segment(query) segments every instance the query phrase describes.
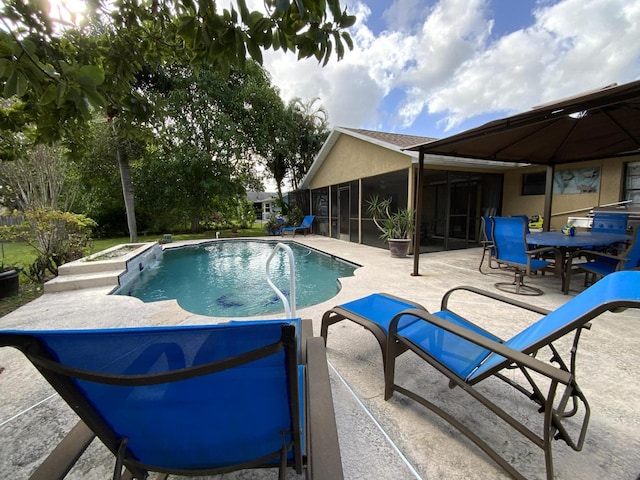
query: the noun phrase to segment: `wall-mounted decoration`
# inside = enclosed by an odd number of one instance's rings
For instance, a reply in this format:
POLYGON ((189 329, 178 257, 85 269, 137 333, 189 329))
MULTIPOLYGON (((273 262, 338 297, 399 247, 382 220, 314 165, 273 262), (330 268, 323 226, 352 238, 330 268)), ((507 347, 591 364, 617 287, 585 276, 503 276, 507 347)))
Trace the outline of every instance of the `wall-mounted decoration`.
POLYGON ((572 194, 591 193, 598 192, 600 180, 600 167, 593 167, 591 168, 585 168, 556 171, 554 176, 553 189, 553 194, 572 194))

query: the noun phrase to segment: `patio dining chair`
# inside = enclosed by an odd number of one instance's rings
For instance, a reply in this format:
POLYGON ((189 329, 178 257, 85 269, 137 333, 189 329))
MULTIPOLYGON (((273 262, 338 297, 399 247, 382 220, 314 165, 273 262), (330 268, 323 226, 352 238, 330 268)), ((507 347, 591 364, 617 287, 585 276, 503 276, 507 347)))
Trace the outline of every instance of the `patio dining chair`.
POLYGON ((557 262, 562 256, 557 248, 547 247, 530 249, 526 242, 526 232, 528 228, 523 217, 493 217, 493 228, 492 233, 496 251, 495 261, 500 266, 506 267, 514 271, 514 281, 510 283, 502 282, 496 283, 495 287, 505 292, 526 295, 540 295, 544 292, 540 289, 524 284, 524 276, 529 276, 533 273, 550 268, 554 263, 541 257, 553 257, 557 262))
POLYGON ((591 229, 592 232, 625 234, 627 233, 628 221, 628 214, 606 213, 594 213, 591 229))
POLYGON ((636 269, 640 268, 640 240, 636 229, 631 243, 627 249, 616 255, 606 251, 590 250, 579 250, 571 254, 567 260, 563 293, 568 295, 572 275, 581 272, 585 272, 584 285, 585 287, 603 277, 616 271, 636 269), (587 260, 576 262, 576 260, 582 258, 587 260))
POLYGON ((310 322, 295 319, 234 322, 212 325, 52 331, 0 331, 0 346, 13 346, 21 351, 80 417, 81 421, 33 474, 32 479, 63 479, 94 436, 98 436, 115 457, 114 478, 147 478, 147 472, 182 475, 210 475, 261 467, 272 467, 279 470, 279 478, 284 479, 289 465, 297 472, 321 478, 343 478, 323 340, 309 337, 310 322))
MULTIPOLYGON (((451 402, 446 400, 432 401, 425 396, 437 390, 431 386, 421 395, 396 383, 396 377, 422 375, 413 363, 410 371, 396 372, 396 358, 408 350, 446 377, 451 388, 458 386, 495 416, 496 424, 501 420, 544 452, 547 480, 553 479, 552 440, 562 440, 575 451, 583 450, 591 411, 588 401, 576 382, 576 359, 581 332, 591 327, 591 321, 607 311, 616 311, 622 308, 640 308, 640 270, 613 273, 553 311, 548 310, 473 287, 458 287, 448 291, 442 299, 440 311, 432 313, 410 301, 378 293, 335 307, 323 316, 321 334, 327 341, 329 326, 343 320, 349 320, 370 330, 376 337, 382 349, 385 387, 384 397, 387 401, 397 392, 415 401, 434 412, 471 440, 512 477, 519 479, 525 478, 489 441, 481 437, 482 429, 475 420, 472 425, 456 417, 451 402), (482 297, 486 303, 495 302, 541 315, 540 319, 506 341, 456 313, 449 306, 454 295, 459 296, 461 292, 482 297), (525 397, 509 396, 490 382, 482 388, 476 386, 488 378, 497 378, 525 397), (521 403, 520 398, 532 401, 528 415, 542 418, 542 428, 532 428, 530 419, 522 419, 526 404, 521 403), (542 362, 539 352, 545 348, 551 352, 550 362, 542 362), (566 336, 573 336, 573 342, 556 342, 566 336), (521 375, 513 375, 513 368, 521 375)), ((510 442, 505 438, 494 440, 501 448, 510 442)), ((463 295, 462 305, 470 300, 463 295)))
MULTIPOLYGON (((628 214, 608 213, 600 213, 596 212, 593 216, 590 232, 603 233, 626 234, 628 230, 628 214)), ((612 254, 619 254, 619 252, 627 246, 626 242, 621 242, 602 249, 591 249, 612 254)))
POLYGON ((499 267, 494 266, 492 261, 495 257, 496 253, 495 245, 493 239, 493 235, 492 231, 493 227, 492 222, 493 217, 487 216, 482 216, 481 219, 480 242, 483 248, 481 260, 478 268, 481 273, 485 273, 482 269, 486 255, 489 254, 488 259, 488 268, 495 269, 499 267))

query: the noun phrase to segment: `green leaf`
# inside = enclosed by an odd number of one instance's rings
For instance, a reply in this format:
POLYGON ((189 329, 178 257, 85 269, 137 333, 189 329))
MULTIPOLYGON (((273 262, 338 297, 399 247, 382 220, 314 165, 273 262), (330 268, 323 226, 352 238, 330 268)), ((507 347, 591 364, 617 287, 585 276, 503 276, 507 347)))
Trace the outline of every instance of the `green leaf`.
POLYGON ((101 107, 106 106, 107 103, 105 98, 95 89, 88 88, 90 89, 82 89, 85 95, 90 104, 97 107, 101 107))
POLYGON ((85 65, 79 69, 78 81, 81 85, 90 86, 88 85, 94 86, 101 85, 104 81, 105 77, 103 71, 99 67, 92 65, 85 65))
POLYGON ((177 30, 177 34, 181 37, 188 41, 192 41, 195 36, 196 26, 196 18, 193 16, 186 16, 179 19, 177 30))
POLYGON ((249 12, 245 0, 237 0, 237 2, 240 12, 241 18, 243 23, 248 24, 249 12))
POLYGON ((328 0, 329 7, 333 17, 336 20, 341 17, 340 2, 339 0, 328 0))
POLYGON ((279 31, 276 31, 275 34, 272 39, 273 49, 277 51, 281 47, 280 42, 280 38, 279 31))
POLYGON ((263 63, 262 49, 251 39, 247 39, 247 43, 246 45, 250 55, 251 55, 252 59, 259 63, 261 66, 263 63))
POLYGON ((28 83, 27 79, 23 73, 21 72, 17 72, 17 81, 16 92, 18 96, 18 97, 22 97, 26 92, 28 87, 28 83))
POLYGON ((323 67, 326 66, 331 56, 332 52, 332 44, 331 40, 327 40, 326 45, 326 50, 325 59, 323 63, 323 67))
POLYGON ((16 71, 13 71, 9 77, 6 82, 3 90, 3 94, 5 98, 9 98, 15 95, 17 91, 18 76, 16 71))
POLYGON ((57 85, 57 99, 56 103, 59 107, 60 106, 66 101, 67 85, 65 83, 61 82, 57 85))
POLYGON ((344 29, 349 28, 355 24, 356 20, 356 16, 346 14, 346 12, 340 17, 339 26, 340 28, 344 29))
POLYGON ((279 13, 288 10, 288 9, 290 5, 290 0, 276 0, 276 5, 275 12, 279 13))
POLYGON ((271 21, 267 18, 263 17, 260 21, 258 21, 256 25, 256 29, 262 32, 271 31, 271 21))
POLYGON ((351 37, 347 32, 343 32, 341 35, 343 39, 347 45, 349 49, 349 50, 353 50, 354 45, 351 37))
POLYGON ((40 99, 40 105, 47 105, 55 101, 57 97, 57 85, 51 83, 45 90, 40 99))
POLYGON ((31 57, 35 57, 36 55, 36 44, 31 41, 27 39, 26 39, 22 41, 22 45, 25 50, 31 57))
POLYGON ((13 64, 10 60, 4 58, 0 58, 0 78, 5 76, 10 70, 13 64))
POLYGON ((265 50, 271 48, 273 37, 271 30, 267 30, 264 34, 263 38, 261 42, 265 50))
POLYGON ((338 60, 342 59, 344 57, 345 49, 344 51, 344 46, 339 36, 337 36, 336 39, 336 49, 338 60))
POLYGON ((261 13, 257 11, 254 11, 249 14, 247 21, 244 23, 252 30, 258 28, 257 25, 260 20, 264 19, 264 17, 261 13))
POLYGON ((231 11, 231 20, 234 24, 237 23, 238 23, 238 17, 237 12, 232 6, 231 11))
POLYGON ((246 58, 246 53, 245 38, 242 32, 236 29, 235 34, 236 54, 239 60, 246 58))

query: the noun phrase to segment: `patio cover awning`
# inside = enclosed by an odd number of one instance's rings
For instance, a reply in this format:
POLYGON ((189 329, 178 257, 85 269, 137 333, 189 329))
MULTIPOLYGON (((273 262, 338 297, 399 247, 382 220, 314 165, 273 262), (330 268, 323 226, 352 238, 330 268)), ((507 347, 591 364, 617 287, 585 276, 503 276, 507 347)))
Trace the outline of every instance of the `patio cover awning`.
POLYGON ((443 139, 410 147, 406 150, 448 156, 474 158, 495 161, 553 165, 636 154, 640 153, 640 80, 623 85, 606 87, 599 90, 536 107, 529 111, 494 121, 443 139))
MULTIPOLYGON (((551 213, 552 187, 554 165, 597 159, 613 158, 640 154, 640 80, 621 85, 611 85, 604 88, 536 107, 529 111, 494 121, 443 139, 417 145, 406 149, 420 152, 419 183, 423 175, 423 163, 425 154, 482 159, 490 161, 547 165, 547 177, 544 214, 545 229, 548 229, 551 213)), ((417 205, 420 215, 422 191, 419 187, 417 205)), ((418 274, 417 254, 414 263, 414 275, 418 274)))

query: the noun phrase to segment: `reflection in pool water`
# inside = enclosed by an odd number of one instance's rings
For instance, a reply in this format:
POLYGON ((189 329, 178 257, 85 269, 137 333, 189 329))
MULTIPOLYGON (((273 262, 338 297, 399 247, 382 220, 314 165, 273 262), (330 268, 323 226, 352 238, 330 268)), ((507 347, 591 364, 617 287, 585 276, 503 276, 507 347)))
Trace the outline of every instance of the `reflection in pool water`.
MULTIPOLYGON (((135 296, 146 302, 175 299, 183 309, 193 313, 219 317, 243 317, 284 313, 282 302, 266 282, 265 264, 276 242, 240 241, 222 241, 188 247, 165 249, 162 259, 144 269, 136 280, 120 288, 115 294, 135 296)), ((351 276, 357 266, 295 243, 288 243, 294 254, 296 266, 296 308, 304 308, 327 300, 336 295, 340 288, 337 278, 351 276)), ((272 281, 289 298, 289 264, 285 252, 279 250, 271 262, 270 269, 272 281)))

